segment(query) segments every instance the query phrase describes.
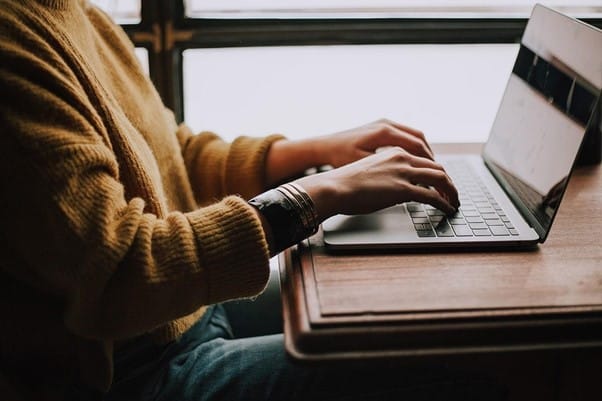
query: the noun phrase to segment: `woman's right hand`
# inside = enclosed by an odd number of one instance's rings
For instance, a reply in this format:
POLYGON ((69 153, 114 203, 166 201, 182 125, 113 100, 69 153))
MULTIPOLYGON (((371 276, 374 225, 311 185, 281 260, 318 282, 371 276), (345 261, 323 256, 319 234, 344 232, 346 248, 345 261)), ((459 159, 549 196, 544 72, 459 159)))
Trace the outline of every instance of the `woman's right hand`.
POLYGON ((428 158, 414 155, 399 147, 392 147, 330 171, 303 177, 295 182, 303 187, 315 203, 320 221, 336 214, 365 214, 403 202, 416 201, 429 204, 449 214, 454 213, 459 206, 458 193, 451 180, 441 165, 428 158))

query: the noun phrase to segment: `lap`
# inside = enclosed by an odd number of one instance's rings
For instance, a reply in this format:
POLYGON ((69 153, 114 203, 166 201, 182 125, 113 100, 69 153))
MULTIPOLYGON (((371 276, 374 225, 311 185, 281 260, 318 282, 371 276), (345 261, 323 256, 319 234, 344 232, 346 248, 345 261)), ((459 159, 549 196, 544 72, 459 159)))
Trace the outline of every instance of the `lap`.
POLYGON ((353 364, 306 365, 295 362, 288 357, 284 349, 282 334, 244 338, 234 338, 222 308, 216 307, 178 341, 163 351, 158 366, 154 366, 155 373, 147 379, 141 399, 196 401, 223 400, 353 400, 495 400, 502 399, 499 387, 485 379, 452 371, 448 366, 441 364, 399 366, 392 362, 353 364))

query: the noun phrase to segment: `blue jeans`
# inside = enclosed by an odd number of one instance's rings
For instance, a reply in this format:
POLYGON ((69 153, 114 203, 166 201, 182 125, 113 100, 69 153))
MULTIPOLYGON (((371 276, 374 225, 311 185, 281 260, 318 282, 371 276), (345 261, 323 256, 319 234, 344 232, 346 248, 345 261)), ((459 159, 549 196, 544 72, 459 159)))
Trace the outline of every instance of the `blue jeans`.
POLYGON ((285 353, 282 334, 244 338, 234 338, 227 316, 222 306, 218 305, 210 308, 201 320, 197 323, 176 342, 160 347, 141 340, 121 349, 115 359, 115 379, 113 389, 104 398, 108 401, 131 400, 182 401, 237 400, 289 400, 359 400, 363 401, 380 400, 458 400, 467 401, 504 399, 501 387, 486 379, 451 371, 445 364, 400 366, 393 362, 315 365, 304 365, 291 360, 285 353))

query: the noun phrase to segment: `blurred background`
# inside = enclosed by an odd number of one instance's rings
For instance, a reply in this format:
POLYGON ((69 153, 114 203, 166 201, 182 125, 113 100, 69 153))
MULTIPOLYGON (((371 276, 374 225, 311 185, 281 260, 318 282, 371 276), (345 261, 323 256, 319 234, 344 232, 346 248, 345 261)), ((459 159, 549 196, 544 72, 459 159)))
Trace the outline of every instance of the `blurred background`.
MULTIPOLYGON (((228 140, 240 135, 260 136, 277 132, 293 138, 325 134, 365 123, 383 117, 396 120, 423 130, 431 142, 482 142, 486 139, 515 58, 521 35, 535 1, 525 0, 276 0, 92 0, 123 26, 136 45, 139 58, 167 105, 174 110, 178 119, 184 121, 196 131, 212 130, 228 140)), ((541 3, 602 28, 602 0, 545 0, 541 3)))

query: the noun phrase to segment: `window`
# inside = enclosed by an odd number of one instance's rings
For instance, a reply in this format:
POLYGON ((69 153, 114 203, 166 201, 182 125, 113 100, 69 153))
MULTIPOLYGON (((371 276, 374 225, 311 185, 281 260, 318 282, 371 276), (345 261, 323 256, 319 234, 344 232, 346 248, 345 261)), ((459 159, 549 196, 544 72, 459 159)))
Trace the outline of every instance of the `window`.
MULTIPOLYGON (((517 51, 517 45, 535 0, 249 0, 95 0, 121 22, 147 62, 149 73, 167 105, 195 130, 212 130, 229 139, 239 135, 263 135, 278 131, 294 138, 335 131, 382 117, 392 118, 424 130, 432 141, 481 141, 486 137, 517 51)), ((598 0, 541 0, 547 5, 602 27, 602 3, 598 0)))
POLYGON ((147 49, 145 48, 138 47, 135 49, 136 55, 142 66, 147 75, 150 74, 149 67, 149 54, 147 49))
POLYGON ((192 128, 213 130, 229 140, 239 135, 261 135, 278 132, 295 139, 337 131, 385 117, 422 129, 432 142, 480 142, 486 138, 518 49, 515 44, 467 45, 367 45, 280 47, 187 50, 184 54, 184 100, 186 121, 192 128))
POLYGON ((91 0, 91 2, 110 14, 115 21, 120 24, 137 24, 141 22, 141 4, 140 0, 91 0))

